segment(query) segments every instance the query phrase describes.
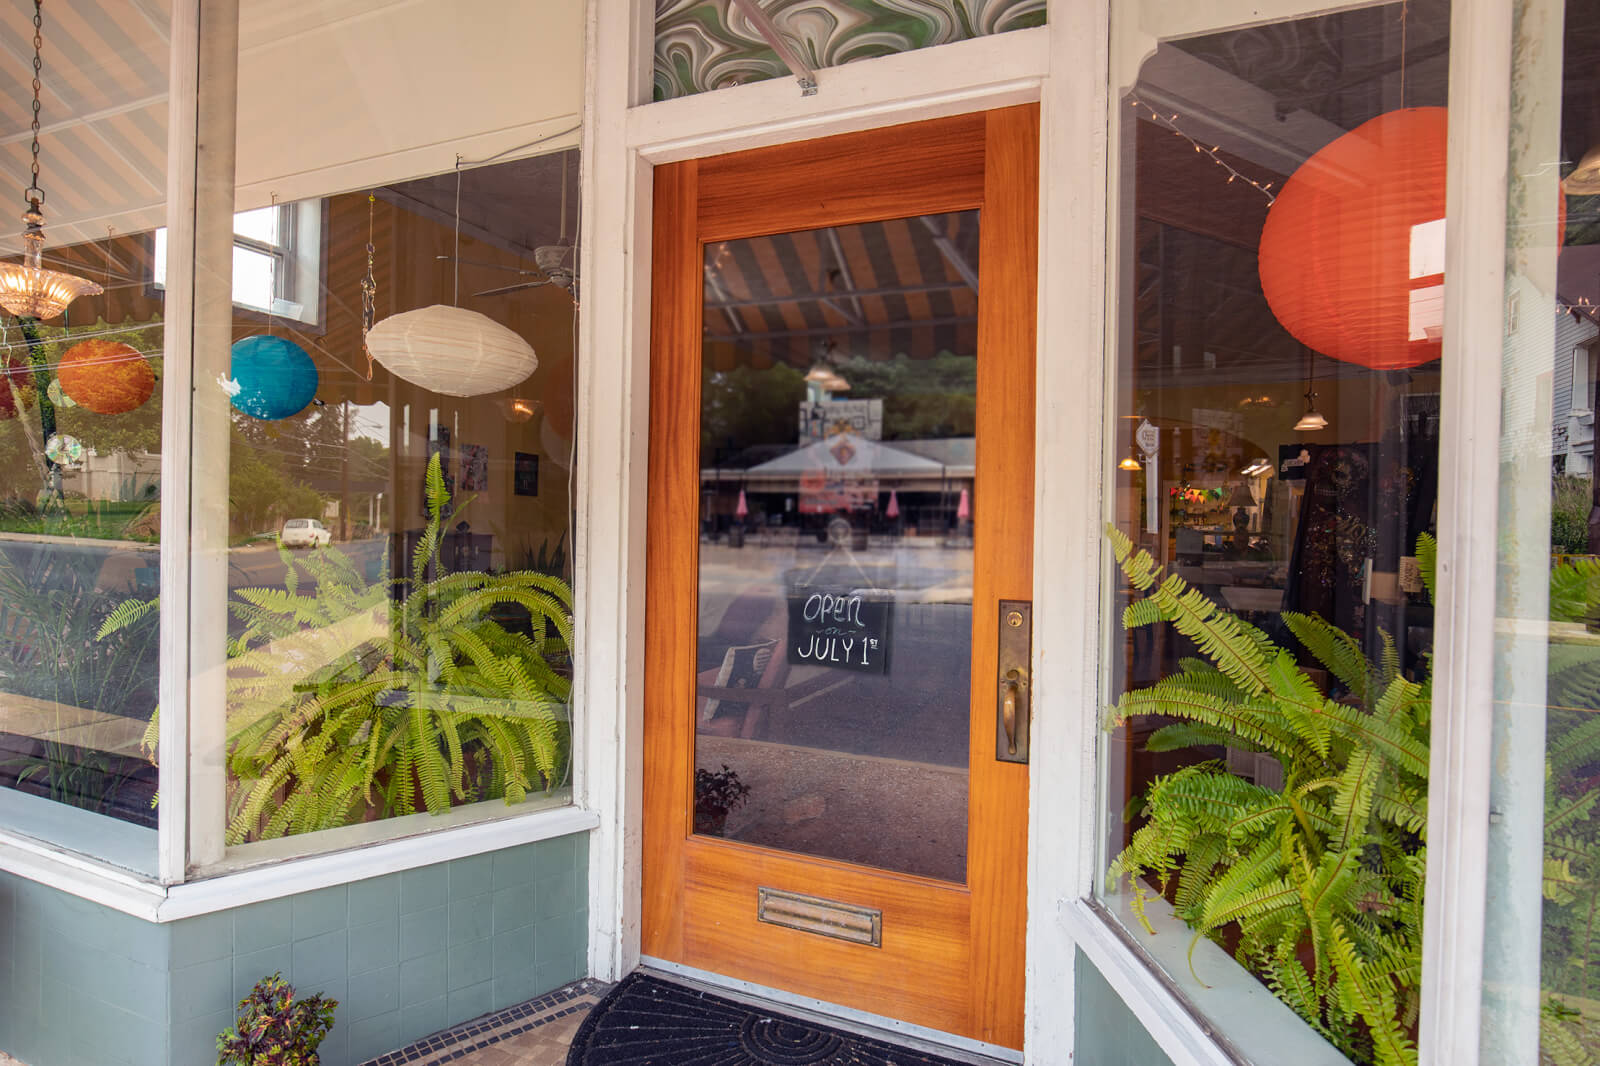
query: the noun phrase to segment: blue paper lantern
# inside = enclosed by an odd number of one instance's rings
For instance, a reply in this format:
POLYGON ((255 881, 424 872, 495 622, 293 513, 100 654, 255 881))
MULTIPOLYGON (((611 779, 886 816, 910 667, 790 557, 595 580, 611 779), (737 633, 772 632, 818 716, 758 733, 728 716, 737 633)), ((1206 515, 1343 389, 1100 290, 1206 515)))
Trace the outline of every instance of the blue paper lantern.
POLYGON ((319 381, 317 367, 307 352, 296 343, 281 337, 258 335, 241 339, 232 346, 230 374, 232 379, 231 404, 243 413, 262 420, 278 420, 288 418, 300 412, 314 400, 319 381))

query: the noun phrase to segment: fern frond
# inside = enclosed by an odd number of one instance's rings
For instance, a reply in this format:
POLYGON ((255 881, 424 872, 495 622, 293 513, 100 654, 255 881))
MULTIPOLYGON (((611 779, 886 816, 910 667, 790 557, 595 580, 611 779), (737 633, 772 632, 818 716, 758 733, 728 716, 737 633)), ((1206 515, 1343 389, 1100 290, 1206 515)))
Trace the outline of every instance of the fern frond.
POLYGON ((159 610, 159 597, 146 600, 127 600, 115 607, 104 620, 95 635, 95 640, 103 640, 112 634, 127 629, 154 611, 159 610))
POLYGON ((1359 642, 1347 632, 1316 616, 1286 611, 1280 617, 1290 631, 1312 656, 1362 702, 1366 702, 1369 665, 1359 642))

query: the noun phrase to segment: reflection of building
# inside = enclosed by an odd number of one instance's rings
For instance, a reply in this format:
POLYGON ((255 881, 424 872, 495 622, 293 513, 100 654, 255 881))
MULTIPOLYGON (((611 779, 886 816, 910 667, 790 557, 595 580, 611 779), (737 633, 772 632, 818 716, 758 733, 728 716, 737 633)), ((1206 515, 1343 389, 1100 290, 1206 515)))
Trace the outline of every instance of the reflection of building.
POLYGON ((758 528, 813 528, 808 516, 843 515, 874 530, 892 527, 905 534, 938 535, 955 525, 962 494, 974 501, 974 438, 878 441, 842 434, 802 446, 764 446, 747 449, 716 467, 700 471, 704 513, 716 516, 719 528, 735 517, 741 491, 745 494, 749 524, 758 528), (892 493, 894 514, 889 514, 892 493))
POLYGON ((1593 473, 1595 462, 1595 423, 1594 396, 1596 380, 1597 339, 1600 330, 1592 319, 1562 312, 1556 316, 1552 389, 1552 444, 1556 463, 1564 465, 1564 472, 1579 475, 1593 473))
POLYGON ((131 452, 119 450, 108 455, 101 455, 91 450, 86 453, 81 463, 64 471, 62 478, 63 492, 69 497, 118 502, 153 499, 159 493, 161 455, 143 451, 131 452))

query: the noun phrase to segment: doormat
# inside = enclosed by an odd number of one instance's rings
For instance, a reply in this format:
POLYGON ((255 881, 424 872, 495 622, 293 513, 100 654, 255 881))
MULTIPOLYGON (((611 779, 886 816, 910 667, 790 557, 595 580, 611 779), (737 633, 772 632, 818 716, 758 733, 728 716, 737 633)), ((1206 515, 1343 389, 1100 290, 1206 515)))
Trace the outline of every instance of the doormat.
POLYGON ((970 1062, 950 1059, 752 1006, 637 971, 622 980, 596 1005, 577 1031, 568 1052, 567 1066, 666 1066, 691 1063, 702 1066, 970 1066, 970 1062))

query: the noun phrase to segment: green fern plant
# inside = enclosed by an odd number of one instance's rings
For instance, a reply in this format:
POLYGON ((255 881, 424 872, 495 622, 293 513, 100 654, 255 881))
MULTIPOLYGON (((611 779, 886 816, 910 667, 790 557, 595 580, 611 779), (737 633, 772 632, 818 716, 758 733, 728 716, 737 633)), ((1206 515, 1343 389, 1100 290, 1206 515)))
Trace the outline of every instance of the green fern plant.
POLYGON ((1544 891, 1542 983, 1545 1003, 1541 1019, 1542 1057, 1553 1066, 1593 1066, 1600 1041, 1600 1013, 1594 1008, 1600 997, 1600 819, 1594 818, 1600 802, 1600 779, 1593 770, 1600 758, 1600 637, 1593 631, 1600 618, 1600 559, 1580 558, 1566 561, 1552 569, 1550 592, 1551 638, 1548 647, 1544 860, 1544 891))
MULTIPOLYGON (((1141 811, 1149 819, 1111 866, 1112 882, 1128 879, 1141 916, 1153 880, 1199 937, 1233 935, 1236 956, 1309 1023, 1354 1060, 1386 1066, 1417 1061, 1411 1036, 1418 1012, 1432 660, 1417 680, 1402 676, 1394 644, 1385 634, 1377 662, 1369 661, 1354 638, 1317 617, 1290 613, 1282 618, 1297 640, 1350 694, 1339 702, 1323 696, 1287 650, 1208 600, 1113 530, 1109 533, 1119 565, 1134 588, 1148 595, 1125 610, 1126 627, 1168 622, 1198 645, 1205 658, 1184 660, 1178 674, 1123 696, 1111 710, 1112 725, 1145 713, 1177 719, 1151 734, 1151 751, 1219 744, 1273 755, 1284 769, 1284 787, 1272 790, 1240 779, 1212 760, 1155 779, 1143 797, 1141 811)), ((1600 714, 1600 560, 1575 558, 1551 571, 1544 868, 1543 1059, 1554 1066, 1593 1066, 1592 1008, 1600 988, 1600 781, 1600 714)), ((1415 548, 1429 596, 1434 592, 1436 542, 1424 534, 1415 548)))
MULTIPOLYGON (((558 578, 533 571, 440 573, 439 558, 445 519, 465 510, 470 498, 451 510, 437 455, 425 474, 429 520, 413 553, 411 580, 369 582, 342 552, 326 546, 296 560, 279 544, 286 571, 285 587, 237 589, 229 608, 244 627, 228 648, 228 765, 237 787, 230 789, 227 840, 234 843, 336 827, 371 817, 442 812, 459 803, 502 797, 509 805, 566 783, 570 748, 568 664, 572 630, 571 588, 558 578), (505 627, 492 614, 511 606, 531 616, 525 632, 505 627), (297 562, 310 574, 310 587, 302 590, 297 562)), ((120 608, 101 633, 139 618, 148 604, 132 602, 120 608)))
MULTIPOLYGON (((1132 586, 1146 596, 1128 606, 1122 622, 1128 628, 1166 622, 1195 643, 1204 657, 1183 660, 1179 672, 1143 689, 1126 692, 1109 711, 1113 726, 1140 714, 1177 719, 1149 737, 1152 751, 1220 744, 1270 754, 1283 768, 1284 786, 1277 790, 1236 778, 1218 761, 1204 761, 1154 779, 1143 799, 1144 824, 1110 866, 1111 881, 1130 883, 1135 911, 1143 916, 1151 879, 1171 896, 1176 913, 1202 937, 1233 937, 1235 955, 1308 1023, 1354 1060, 1392 1066, 1415 1063, 1414 1026, 1419 1004, 1431 676, 1404 677, 1391 642, 1377 663, 1369 662, 1354 638, 1316 616, 1288 613, 1282 617, 1294 636, 1351 694, 1347 702, 1330 699, 1319 690, 1291 653, 1160 566, 1118 531, 1109 531, 1117 561, 1132 586)), ((1431 544, 1419 549, 1425 581, 1432 592, 1431 544)))

